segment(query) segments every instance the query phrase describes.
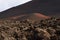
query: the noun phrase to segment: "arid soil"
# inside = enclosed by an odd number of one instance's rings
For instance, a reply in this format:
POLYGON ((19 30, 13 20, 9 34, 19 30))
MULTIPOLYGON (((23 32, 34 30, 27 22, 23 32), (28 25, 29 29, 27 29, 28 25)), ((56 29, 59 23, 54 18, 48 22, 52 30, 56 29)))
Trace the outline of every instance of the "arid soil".
POLYGON ((60 40, 60 19, 54 18, 49 18, 51 19, 47 19, 38 21, 32 21, 28 19, 20 21, 16 21, 8 20, 0 20, 0 40, 60 40))

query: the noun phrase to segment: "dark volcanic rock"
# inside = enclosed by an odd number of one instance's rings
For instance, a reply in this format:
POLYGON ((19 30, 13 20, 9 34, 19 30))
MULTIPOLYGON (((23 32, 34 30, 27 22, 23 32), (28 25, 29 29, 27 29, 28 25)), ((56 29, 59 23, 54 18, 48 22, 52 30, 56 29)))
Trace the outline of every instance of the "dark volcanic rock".
POLYGON ((45 14, 43 15, 54 16, 58 16, 56 17, 60 16, 60 0, 34 0, 29 2, 28 2, 22 5, 17 6, 9 9, 0 13, 0 18, 5 18, 13 16, 17 16, 23 14, 21 15, 27 14, 40 13, 45 14))

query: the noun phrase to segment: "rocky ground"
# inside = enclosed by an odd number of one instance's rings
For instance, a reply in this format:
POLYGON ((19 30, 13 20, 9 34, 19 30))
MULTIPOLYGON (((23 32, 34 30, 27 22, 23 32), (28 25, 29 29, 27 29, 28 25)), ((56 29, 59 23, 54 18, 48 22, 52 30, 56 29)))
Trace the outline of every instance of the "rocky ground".
POLYGON ((20 21, 16 21, 8 20, 0 20, 0 40, 60 40, 60 19, 54 18, 49 18, 51 19, 47 19, 38 21, 31 21, 28 19, 20 21))

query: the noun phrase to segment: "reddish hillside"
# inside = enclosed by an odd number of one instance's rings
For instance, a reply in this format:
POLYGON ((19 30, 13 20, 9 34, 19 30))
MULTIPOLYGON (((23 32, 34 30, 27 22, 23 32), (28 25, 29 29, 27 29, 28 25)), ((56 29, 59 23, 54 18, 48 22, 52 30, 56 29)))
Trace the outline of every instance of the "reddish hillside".
POLYGON ((14 16, 8 17, 7 18, 7 19, 14 20, 22 20, 27 19, 31 19, 35 20, 36 19, 37 20, 42 19, 46 19, 50 17, 48 16, 46 16, 40 13, 34 13, 32 14, 28 14, 27 16, 27 14, 14 16))
POLYGON ((40 18, 43 18, 46 19, 51 17, 38 13, 35 13, 36 16, 40 18))

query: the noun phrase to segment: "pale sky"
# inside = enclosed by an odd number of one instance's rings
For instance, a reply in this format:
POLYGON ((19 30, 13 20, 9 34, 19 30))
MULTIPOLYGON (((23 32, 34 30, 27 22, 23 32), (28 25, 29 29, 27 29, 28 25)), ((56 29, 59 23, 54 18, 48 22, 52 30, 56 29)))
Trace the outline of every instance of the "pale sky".
POLYGON ((0 0, 0 12, 10 8, 15 6, 23 4, 29 1, 32 1, 30 0, 0 0))

